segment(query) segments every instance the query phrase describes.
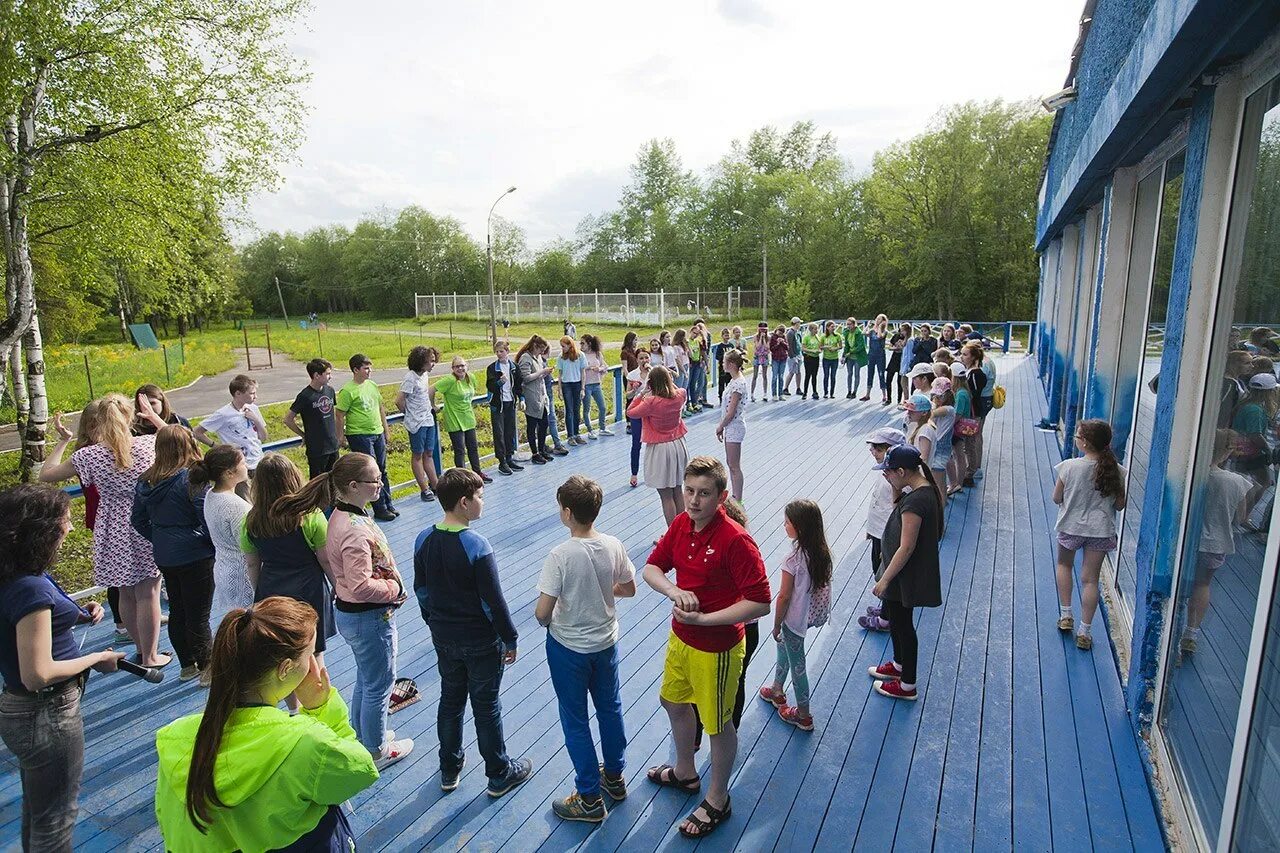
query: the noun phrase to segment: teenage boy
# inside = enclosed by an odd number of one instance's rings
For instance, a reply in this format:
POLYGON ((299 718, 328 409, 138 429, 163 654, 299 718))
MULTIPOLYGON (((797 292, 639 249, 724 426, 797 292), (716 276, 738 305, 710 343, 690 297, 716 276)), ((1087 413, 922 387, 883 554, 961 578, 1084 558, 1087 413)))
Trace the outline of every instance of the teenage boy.
POLYGON ((603 501, 603 491, 596 481, 575 473, 556 491, 561 523, 569 530, 570 539, 551 550, 543 563, 534 617, 547 629, 546 654, 566 744, 575 772, 575 791, 551 806, 561 819, 600 822, 608 815, 600 789, 617 802, 627 797, 624 777, 626 740, 620 694, 616 598, 635 596, 635 569, 621 541, 610 535, 600 533, 593 527, 603 501), (591 694, 600 734, 603 764, 599 764, 588 720, 587 695, 591 694))
MULTIPOLYGON (((267 438, 267 427, 256 405, 257 382, 246 375, 236 375, 228 385, 232 401, 204 419, 195 429, 193 435, 199 441, 211 447, 219 443, 209 433, 214 433, 225 443, 234 445, 242 452, 251 479, 263 455, 262 444, 267 438)), ((236 486, 236 493, 247 500, 249 492, 248 482, 236 486)))
POLYGON ((734 347, 731 338, 731 330, 726 327, 721 329, 721 341, 712 347, 712 359, 718 372, 718 401, 720 406, 724 406, 724 393, 730 379, 729 374, 723 369, 723 355, 734 347))
POLYGON ((330 383, 332 375, 332 364, 325 359, 317 358, 307 363, 306 367, 310 383, 301 390, 285 414, 284 421, 286 427, 304 439, 310 479, 330 471, 338 459, 339 443, 334 413, 336 394, 330 383), (299 415, 303 425, 298 424, 299 415))
POLYGON ((684 471, 683 493, 685 512, 678 515, 653 550, 643 570, 644 582, 673 601, 672 631, 667 645, 660 699, 670 719, 677 763, 648 768, 648 780, 692 794, 700 790, 702 784, 694 763, 695 719, 694 704, 711 742, 711 778, 705 798, 680 826, 681 835, 697 838, 710 834, 732 814, 728 783, 736 757, 737 739, 732 714, 744 658, 744 623, 769 614, 771 594, 762 557, 750 534, 725 515, 722 505, 728 495, 728 474, 723 464, 712 456, 698 456, 690 460, 684 471), (676 584, 665 576, 675 569, 676 584))
POLYGON ((792 316, 790 328, 786 331, 786 337, 788 348, 788 355, 783 394, 785 396, 793 396, 790 389, 793 378, 800 385, 802 361, 801 344, 803 335, 800 317, 792 316))
POLYGON ((523 470, 523 466, 516 463, 514 457, 517 442, 516 427, 517 389, 523 388, 523 379, 518 364, 510 358, 509 344, 505 341, 498 341, 493 348, 497 359, 486 367, 486 388, 490 398, 490 408, 494 450, 499 462, 498 470, 501 475, 510 475, 515 471, 523 470))
POLYGON ((356 353, 348 359, 352 377, 337 393, 335 405, 336 428, 341 445, 355 452, 365 453, 375 459, 381 474, 382 487, 378 497, 373 504, 375 518, 381 521, 393 521, 400 515, 393 508, 387 471, 386 435, 388 431, 385 409, 378 386, 371 379, 372 361, 362 353, 356 353))
POLYGON ((469 524, 482 516, 484 485, 478 474, 464 468, 451 468, 438 479, 437 495, 444 512, 443 521, 419 534, 414 555, 414 588, 423 618, 431 632, 441 681, 441 698, 437 712, 437 730, 440 743, 441 789, 446 792, 456 789, 465 761, 462 738, 463 718, 469 694, 479 748, 484 759, 490 797, 499 797, 529 778, 533 768, 529 758, 513 760, 506 753, 499 695, 504 668, 516 661, 518 636, 500 585, 495 557, 488 539, 470 530, 469 524))
POLYGON ((404 423, 410 440, 411 468, 420 492, 420 499, 424 502, 434 501, 437 481, 434 452, 437 442, 437 427, 430 397, 430 373, 440 359, 440 353, 435 347, 415 346, 410 350, 407 361, 407 370, 395 400, 395 405, 404 415, 404 423))

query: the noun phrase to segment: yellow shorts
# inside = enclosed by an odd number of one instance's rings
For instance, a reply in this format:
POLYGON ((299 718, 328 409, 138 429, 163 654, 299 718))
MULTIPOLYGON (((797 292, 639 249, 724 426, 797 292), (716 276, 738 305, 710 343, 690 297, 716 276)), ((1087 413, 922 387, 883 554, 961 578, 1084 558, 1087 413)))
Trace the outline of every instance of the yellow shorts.
POLYGON ((745 654, 745 641, 741 641, 729 650, 717 653, 701 651, 685 644, 673 631, 669 637, 660 692, 661 698, 671 703, 690 703, 696 706, 702 724, 707 734, 718 735, 731 719, 745 654))

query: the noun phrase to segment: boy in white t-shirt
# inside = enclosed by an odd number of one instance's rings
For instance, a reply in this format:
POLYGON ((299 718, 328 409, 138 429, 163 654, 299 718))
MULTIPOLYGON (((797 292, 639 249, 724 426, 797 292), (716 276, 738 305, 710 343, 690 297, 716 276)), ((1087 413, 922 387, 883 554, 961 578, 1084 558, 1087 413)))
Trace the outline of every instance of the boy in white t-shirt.
MULTIPOLYGON (((212 432, 223 442, 237 447, 242 453, 251 479, 263 455, 262 443, 267 439, 267 426, 256 404, 257 382, 246 375, 236 375, 229 384, 231 402, 203 419, 193 432, 195 438, 211 447, 219 442, 210 436, 212 432)), ((248 499, 248 482, 236 486, 236 494, 248 499)))
POLYGON ((570 539, 553 549, 545 559, 538 585, 540 595, 534 612, 539 624, 548 627, 546 653, 568 751, 575 769, 575 791, 563 800, 553 801, 553 810, 561 819, 600 822, 607 816, 601 789, 617 801, 627 796, 624 778, 626 737, 623 722, 618 670, 616 598, 635 596, 635 569, 619 539, 596 531, 594 525, 604 499, 600 484, 582 475, 572 475, 557 491, 561 520, 570 532, 570 539), (599 727, 603 764, 599 763, 591 734, 587 704, 588 692, 592 698, 599 727))

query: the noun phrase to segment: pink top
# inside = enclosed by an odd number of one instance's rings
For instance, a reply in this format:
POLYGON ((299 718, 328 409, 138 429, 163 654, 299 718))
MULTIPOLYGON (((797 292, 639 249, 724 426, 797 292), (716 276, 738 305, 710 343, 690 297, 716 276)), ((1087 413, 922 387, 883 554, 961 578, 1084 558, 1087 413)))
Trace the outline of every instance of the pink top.
POLYGON ((336 509, 329 521, 325 545, 335 583, 335 594, 340 601, 356 604, 365 603, 392 604, 402 599, 405 591, 391 550, 383 533, 371 518, 341 509, 336 509))
POLYGON ((627 417, 642 419, 642 442, 646 444, 654 444, 673 441, 684 436, 688 431, 681 416, 687 396, 685 389, 676 388, 674 397, 668 398, 652 395, 637 398, 627 407, 627 417))
POLYGON ((607 369, 607 365, 602 354, 596 353, 584 352, 586 359, 586 366, 584 370, 584 384, 588 385, 601 383, 603 374, 607 369))

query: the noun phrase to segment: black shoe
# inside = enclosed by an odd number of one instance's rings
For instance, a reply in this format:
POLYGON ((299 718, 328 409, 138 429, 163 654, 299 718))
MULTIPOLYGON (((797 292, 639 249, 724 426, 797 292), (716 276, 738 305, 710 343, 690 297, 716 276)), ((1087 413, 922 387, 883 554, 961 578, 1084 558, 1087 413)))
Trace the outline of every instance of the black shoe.
POLYGON ((569 451, 568 451, 562 447, 558 446, 551 451, 554 456, 561 456, 561 457, 569 455, 569 451))
POLYGON ((509 476, 513 474, 513 472, 506 462, 499 463, 498 470, 499 474, 506 476, 509 476))
POLYGON ((489 796, 496 798, 501 796, 525 781, 531 776, 533 769, 532 763, 527 757, 512 761, 507 775, 494 779, 490 779, 487 788, 489 796))
POLYGON ((465 754, 463 760, 458 769, 452 773, 448 773, 442 769, 441 772, 441 790, 445 792, 451 792, 457 788, 459 780, 462 770, 465 765, 465 754))
POLYGON ((846 398, 851 400, 856 398, 854 393, 847 393, 846 398))
POLYGON ((397 517, 394 513, 380 510, 379 511, 375 511, 374 516, 378 521, 390 522, 396 520, 397 517))
POLYGON ((524 470, 524 466, 518 464, 513 460, 509 460, 507 464, 510 469, 514 471, 519 471, 524 470))
POLYGON ((483 483, 488 484, 493 483, 493 478, 482 472, 477 475, 481 478, 483 483))
POLYGON ((425 489, 420 492, 420 500, 423 502, 433 502, 437 499, 435 493, 430 489, 425 489))
POLYGON ((400 516, 400 512, 393 507, 392 507, 390 511, 392 515, 398 518, 400 516))
POLYGON ((540 455, 534 455, 531 460, 533 464, 538 465, 544 465, 550 460, 540 455))

